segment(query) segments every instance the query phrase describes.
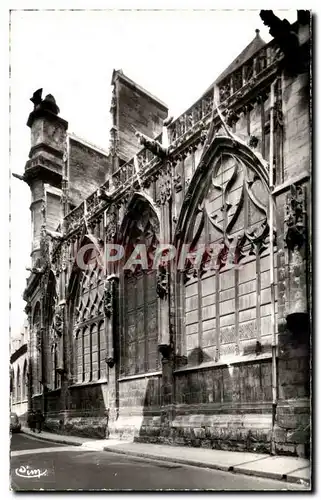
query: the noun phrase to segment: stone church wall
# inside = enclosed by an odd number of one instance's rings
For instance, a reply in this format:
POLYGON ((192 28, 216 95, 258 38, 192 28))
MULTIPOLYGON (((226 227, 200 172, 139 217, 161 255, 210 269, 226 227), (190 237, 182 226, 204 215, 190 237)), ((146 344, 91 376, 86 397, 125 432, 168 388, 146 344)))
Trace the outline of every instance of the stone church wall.
MULTIPOLYGON (((73 199, 79 202, 90 195, 90 214, 84 228, 85 204, 73 211, 67 241, 56 245, 51 262, 59 285, 66 328, 63 337, 55 325, 54 348, 59 356, 60 387, 50 387, 49 393, 33 397, 34 405, 46 404, 47 428, 63 433, 97 437, 134 438, 139 441, 259 452, 304 455, 308 454, 309 428, 310 334, 309 330, 310 248, 307 242, 310 235, 309 163, 310 159, 308 80, 303 76, 287 77, 282 73, 275 86, 273 183, 271 195, 274 201, 273 235, 269 229, 270 108, 271 84, 276 74, 276 66, 271 63, 271 74, 264 73, 256 82, 258 87, 229 98, 229 113, 222 104, 228 131, 217 112, 211 146, 203 152, 210 113, 206 96, 167 128, 176 137, 165 159, 151 152, 162 147, 151 140, 148 152, 152 159, 140 167, 140 179, 127 163, 111 175, 114 192, 112 202, 106 192, 94 193, 110 169, 109 159, 93 153, 85 153, 83 145, 70 142, 70 186, 73 199), (216 262, 220 267, 166 271, 160 266, 153 272, 132 271, 127 274, 117 265, 84 272, 78 281, 73 259, 82 246, 91 242, 98 251, 106 243, 117 242, 129 246, 148 241, 150 248, 164 242, 181 248, 184 243, 221 245, 216 262), (227 261, 226 251, 233 241, 236 245, 238 261, 227 261), (273 343, 272 317, 276 319, 276 349, 273 343), (270 284, 271 260, 275 276, 275 285, 270 284), (192 119, 203 112, 201 124, 192 119)), ((115 86, 120 161, 126 161, 141 149, 134 134, 134 128, 153 138, 160 133, 167 110, 119 74, 115 86)), ((51 327, 42 321, 41 328, 51 327)))

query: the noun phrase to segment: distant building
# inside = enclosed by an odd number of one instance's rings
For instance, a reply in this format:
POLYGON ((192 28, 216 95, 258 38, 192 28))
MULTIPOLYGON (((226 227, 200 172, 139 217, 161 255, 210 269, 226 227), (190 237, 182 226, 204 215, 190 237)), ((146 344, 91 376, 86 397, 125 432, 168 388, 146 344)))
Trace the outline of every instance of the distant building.
POLYGON ((175 120, 169 119, 167 106, 119 71, 113 72, 112 120, 109 151, 103 151, 68 133, 68 123, 59 116, 59 109, 51 95, 42 100, 41 89, 32 96, 34 106, 27 123, 31 130, 31 147, 23 179, 30 186, 33 235, 31 272, 24 294, 30 329, 30 406, 44 410, 47 428, 61 432, 99 437, 131 435, 142 441, 299 455, 309 454, 310 396, 311 237, 310 45, 310 15, 300 11, 297 22, 291 26, 270 15, 263 16, 275 39, 266 45, 258 31, 252 41, 195 104, 175 120), (161 244, 171 244, 177 252, 176 259, 153 267, 151 257, 161 244), (103 263, 93 257, 108 250, 110 243, 124 247, 123 261, 103 263), (185 245, 191 245, 195 255, 204 244, 199 264, 186 261, 180 270, 177 257, 182 255, 185 245), (123 267, 139 243, 141 260, 145 244, 147 266, 123 267), (80 262, 90 258, 92 264, 83 270, 80 262))
POLYGON ((22 419, 26 419, 28 408, 29 379, 28 372, 29 372, 28 367, 29 360, 28 359, 28 323, 25 321, 20 335, 11 340, 10 373, 10 406, 12 411, 18 414, 22 419))

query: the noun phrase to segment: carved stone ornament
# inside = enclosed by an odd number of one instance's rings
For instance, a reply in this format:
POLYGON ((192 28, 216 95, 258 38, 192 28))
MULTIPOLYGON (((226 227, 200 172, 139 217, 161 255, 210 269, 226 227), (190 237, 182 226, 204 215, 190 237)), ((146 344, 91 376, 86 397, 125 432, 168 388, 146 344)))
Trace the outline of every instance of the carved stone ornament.
POLYGON ((259 140, 256 136, 252 135, 251 134, 249 141, 249 147, 253 148, 254 150, 258 145, 259 140))
POLYGON ((209 248, 205 250, 202 260, 200 268, 200 275, 202 276, 206 273, 211 262, 213 257, 213 249, 211 248, 209 248))
POLYGON ((196 268, 194 267, 193 263, 189 260, 186 264, 184 269, 183 272, 183 281, 185 285, 190 279, 195 278, 198 276, 198 272, 196 268))
POLYGON ((146 179, 145 179, 142 184, 144 189, 149 189, 150 185, 151 187, 151 183, 152 181, 150 177, 146 179))
POLYGON ((105 219, 105 229, 106 241, 111 241, 116 236, 117 232, 117 215, 115 211, 111 211, 106 214, 105 219))
POLYGON ((160 344, 158 347, 159 351, 162 356, 163 360, 168 360, 170 359, 173 352, 173 348, 172 345, 168 344, 160 344))
POLYGON ((57 355, 57 364, 55 369, 59 374, 64 372, 63 347, 63 341, 64 319, 64 310, 65 304, 58 304, 55 308, 54 313, 50 335, 51 339, 51 349, 54 350, 57 355))
POLYGON ((168 293, 168 275, 166 267, 162 266, 160 266, 158 270, 157 277, 157 285, 156 290, 158 295, 161 299, 165 299, 167 297, 168 293))
POLYGON ((115 361, 113 357, 109 357, 107 358, 106 359, 106 364, 107 364, 109 368, 113 368, 115 364, 115 361))
POLYGON ((287 196, 286 207, 285 228, 285 242, 288 249, 292 251, 296 248, 301 249, 305 243, 306 237, 306 221, 305 198, 305 194, 304 187, 292 185, 287 196))
POLYGON ((45 226, 45 224, 43 224, 41 228, 40 239, 40 247, 41 263, 44 265, 50 262, 50 238, 47 234, 45 226))
POLYGON ((110 319, 112 317, 113 311, 113 283, 110 279, 105 281, 104 292, 104 309, 106 317, 110 319))
POLYGON ((38 327, 37 326, 35 331, 36 345, 36 349, 40 352, 42 348, 42 329, 38 327))
POLYGON ((43 100, 42 98, 42 94, 43 90, 42 88, 35 91, 30 99, 30 100, 34 105, 34 111, 40 109, 44 110, 49 111, 54 114, 58 115, 60 111, 58 106, 57 105, 54 97, 50 94, 48 94, 43 100))
POLYGON ((68 260, 68 249, 67 245, 63 244, 61 244, 61 245, 57 252, 56 251, 57 270, 60 274, 62 271, 66 271, 67 267, 68 260))
POLYGON ((226 110, 225 118, 227 125, 231 127, 232 125, 238 121, 239 117, 237 113, 233 110, 229 109, 226 110))
POLYGON ((139 132, 134 133, 138 139, 140 144, 142 145, 156 156, 162 158, 166 156, 167 152, 165 148, 156 140, 150 138, 143 134, 139 132))
POLYGON ((245 232, 246 236, 250 242, 251 246, 250 254, 255 254, 256 252, 259 254, 263 252, 268 246, 267 242, 267 238, 269 234, 269 226, 266 219, 260 226, 252 231, 248 232, 248 231, 245 232))
POLYGON ((282 102, 280 98, 277 98, 279 99, 275 102, 274 109, 274 124, 275 128, 282 128, 284 125, 284 120, 282 106, 282 102))
POLYGON ((160 193, 159 200, 161 205, 163 205, 168 202, 170 201, 172 193, 171 192, 171 184, 169 176, 166 176, 160 188, 160 193))
POLYGON ((269 33, 273 37, 281 52, 284 54, 286 62, 287 68, 293 71, 297 70, 300 66, 299 47, 299 39, 297 34, 293 29, 289 21, 285 19, 282 20, 273 13, 273 10, 260 10, 260 16, 264 24, 270 28, 269 33))
POLYGON ((63 333, 64 317, 64 305, 56 305, 55 309, 52 327, 53 329, 54 336, 62 337, 63 333))

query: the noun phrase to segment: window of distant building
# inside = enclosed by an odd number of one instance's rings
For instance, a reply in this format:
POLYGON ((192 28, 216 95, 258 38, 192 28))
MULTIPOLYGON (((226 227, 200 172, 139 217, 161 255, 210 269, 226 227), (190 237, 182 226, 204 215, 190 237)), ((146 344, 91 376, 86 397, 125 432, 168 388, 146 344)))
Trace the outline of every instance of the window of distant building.
POLYGON ((18 366, 17 375, 17 383, 16 398, 17 402, 20 402, 21 400, 21 379, 20 366, 18 366))
POLYGON ((23 402, 27 397, 28 391, 28 384, 27 365, 27 361, 25 360, 23 369, 22 388, 22 398, 23 402))

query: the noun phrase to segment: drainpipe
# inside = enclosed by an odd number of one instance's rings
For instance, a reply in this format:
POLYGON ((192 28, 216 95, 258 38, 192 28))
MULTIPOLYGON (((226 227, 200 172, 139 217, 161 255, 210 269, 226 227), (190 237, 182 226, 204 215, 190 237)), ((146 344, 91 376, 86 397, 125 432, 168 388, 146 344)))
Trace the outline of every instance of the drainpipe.
POLYGON ((277 397, 277 381, 276 336, 275 294, 274 251, 274 208, 273 191, 274 187, 273 182, 273 174, 274 138, 274 111, 275 87, 277 80, 276 78, 271 85, 270 100, 270 137, 269 160, 269 239, 270 251, 269 255, 270 261, 270 277, 271 299, 271 322, 272 344, 272 426, 271 449, 271 454, 275 456, 275 445, 274 432, 276 415, 277 397))

